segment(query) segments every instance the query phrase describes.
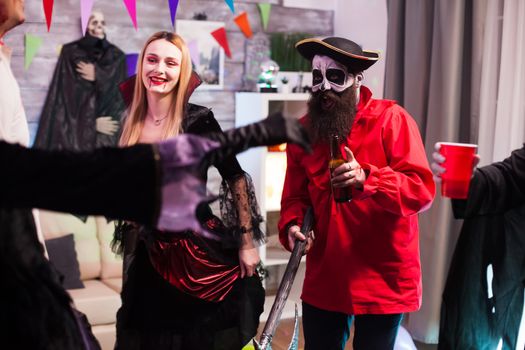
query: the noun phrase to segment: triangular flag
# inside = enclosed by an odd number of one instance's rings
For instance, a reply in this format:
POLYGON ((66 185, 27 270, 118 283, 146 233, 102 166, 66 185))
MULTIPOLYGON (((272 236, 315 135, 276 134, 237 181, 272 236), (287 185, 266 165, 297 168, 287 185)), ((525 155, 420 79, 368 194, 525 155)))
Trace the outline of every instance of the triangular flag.
POLYGON ((226 55, 230 58, 231 58, 231 54, 226 34, 226 31, 224 27, 222 27, 218 29, 210 33, 224 50, 226 55))
POLYGON ((127 72, 127 76, 130 77, 136 74, 136 71, 139 54, 137 53, 133 53, 129 54, 126 54, 126 60, 127 72))
POLYGON ((133 23, 135 29, 137 30, 137 26, 136 7, 136 0, 123 0, 133 23))
POLYGON ((36 54, 42 43, 42 39, 39 37, 30 34, 26 34, 25 37, 25 70, 27 70, 31 64, 36 54))
POLYGON ((264 30, 268 29, 267 28, 268 23, 270 15, 271 8, 271 4, 269 3, 259 3, 258 5, 260 12, 261 16, 261 20, 263 25, 264 30))
POLYGON ((45 13, 47 28, 48 32, 49 32, 52 19, 52 14, 53 10, 54 0, 43 0, 44 13, 45 13))
POLYGON ((171 18, 172 26, 174 26, 175 19, 179 0, 168 0, 169 4, 171 18))
POLYGON ((196 68, 198 68, 200 65, 200 54, 197 40, 193 40, 188 43, 188 48, 190 53, 191 59, 196 68))
POLYGON ((81 23, 82 35, 85 35, 89 19, 90 16, 92 11, 94 0, 81 0, 81 23))
POLYGON ((233 14, 234 13, 235 13, 234 7, 233 0, 225 0, 225 1, 229 7, 233 14))
POLYGON ((248 18, 247 12, 243 12, 236 17, 234 19, 235 22, 247 38, 251 38, 253 35, 248 18))

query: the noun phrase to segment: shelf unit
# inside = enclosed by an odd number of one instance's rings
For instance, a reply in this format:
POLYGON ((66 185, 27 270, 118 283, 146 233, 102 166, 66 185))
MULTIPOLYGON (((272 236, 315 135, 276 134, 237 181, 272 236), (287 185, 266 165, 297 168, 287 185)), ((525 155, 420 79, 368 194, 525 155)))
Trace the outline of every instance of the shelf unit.
MULTIPOLYGON (((278 211, 286 167, 286 156, 284 152, 268 152, 266 147, 259 147, 247 151, 237 156, 242 167, 251 176, 253 180, 257 198, 264 221, 263 225, 267 225, 267 211, 278 211)), ((269 115, 278 111, 282 112, 284 116, 299 118, 306 113, 308 100, 310 95, 306 93, 263 93, 241 92, 235 94, 236 109, 235 127, 239 127, 262 120, 269 115)), ((260 256, 265 266, 277 272, 278 281, 280 281, 291 254, 275 243, 270 249, 267 244, 259 249, 260 256)), ((282 318, 294 318, 294 304, 297 303, 301 313, 300 295, 304 273, 305 265, 301 264, 285 308, 282 314, 282 318)), ((262 323, 266 320, 274 300, 274 295, 267 295, 265 303, 265 311, 261 317, 262 323)), ((277 237, 272 237, 274 242, 277 237)), ((276 227, 272 229, 276 232, 276 227)))

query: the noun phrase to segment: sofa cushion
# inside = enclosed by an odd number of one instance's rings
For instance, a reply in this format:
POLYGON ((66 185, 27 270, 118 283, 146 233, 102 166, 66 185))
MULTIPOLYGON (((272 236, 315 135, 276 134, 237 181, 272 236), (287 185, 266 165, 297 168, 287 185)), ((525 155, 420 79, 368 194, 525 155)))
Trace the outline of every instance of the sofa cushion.
POLYGON ((108 325, 98 325, 92 327, 92 331, 94 335, 97 339, 99 343, 102 350, 113 350, 115 345, 116 339, 116 324, 110 324, 108 325))
POLYGON ((121 277, 118 277, 114 278, 102 279, 101 281, 109 287, 118 293, 120 293, 122 289, 122 285, 123 281, 121 277))
POLYGON ((104 217, 96 217, 95 219, 96 223, 98 240, 100 245, 101 263, 101 272, 100 279, 117 278, 121 278, 123 267, 122 256, 114 253, 111 248, 111 242, 113 238, 115 229, 115 221, 109 221, 104 217))
POLYGON ((75 248, 75 244, 73 234, 69 234, 61 237, 45 240, 45 244, 48 252, 49 260, 63 277, 62 284, 64 288, 69 289, 85 288, 80 278, 80 271, 75 248))
POLYGON ((101 269, 100 256, 100 247, 97 235, 97 229, 95 217, 90 216, 85 223, 74 215, 41 210, 40 213, 40 221, 45 239, 56 238, 73 233, 75 242, 75 249, 77 253, 77 258, 79 265, 82 280, 92 279, 100 276, 101 269))
POLYGON ((68 290, 77 309, 82 312, 87 316, 89 323, 93 326, 103 324, 110 324, 116 322, 116 315, 117 311, 120 307, 121 303, 120 295, 115 291, 100 281, 98 280, 86 280, 84 282, 85 288, 81 289, 68 290))

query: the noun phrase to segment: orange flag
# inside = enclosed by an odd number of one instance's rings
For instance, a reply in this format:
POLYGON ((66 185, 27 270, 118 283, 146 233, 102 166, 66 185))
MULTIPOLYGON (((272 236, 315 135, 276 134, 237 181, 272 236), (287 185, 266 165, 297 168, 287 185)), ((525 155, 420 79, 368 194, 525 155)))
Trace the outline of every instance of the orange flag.
POLYGON ((251 38, 253 36, 247 13, 245 11, 240 14, 234 18, 235 22, 247 38, 251 38))

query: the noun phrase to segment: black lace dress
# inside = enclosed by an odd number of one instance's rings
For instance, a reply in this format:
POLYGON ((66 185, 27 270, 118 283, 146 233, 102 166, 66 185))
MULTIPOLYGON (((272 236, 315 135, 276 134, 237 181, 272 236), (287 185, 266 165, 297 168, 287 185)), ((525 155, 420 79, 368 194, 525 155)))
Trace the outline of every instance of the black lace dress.
MULTIPOLYGON (((264 304, 264 292, 259 275, 241 279, 239 275, 238 246, 240 237, 248 228, 256 240, 262 240, 262 234, 258 229, 261 219, 256 203, 252 184, 249 176, 242 171, 234 156, 216 165, 223 179, 221 190, 221 220, 214 216, 209 207, 201 207, 197 215, 200 222, 210 230, 225 238, 218 241, 210 240, 189 232, 162 232, 134 224, 123 224, 117 231, 116 240, 121 242, 124 255, 124 280, 122 294, 122 306, 117 315, 117 349, 240 349, 255 336, 264 304), (245 215, 243 222, 249 222, 249 227, 240 227, 239 215, 245 215)), ((210 110, 190 104, 183 125, 183 130, 195 134, 203 134, 221 130, 210 110)))

